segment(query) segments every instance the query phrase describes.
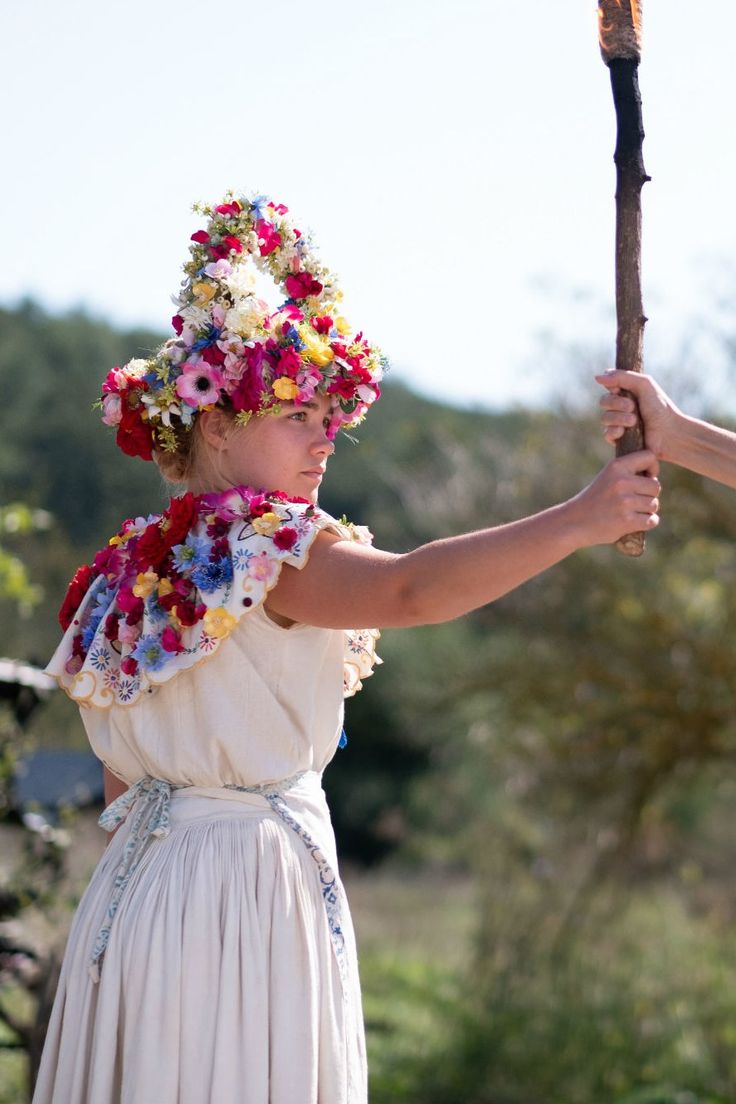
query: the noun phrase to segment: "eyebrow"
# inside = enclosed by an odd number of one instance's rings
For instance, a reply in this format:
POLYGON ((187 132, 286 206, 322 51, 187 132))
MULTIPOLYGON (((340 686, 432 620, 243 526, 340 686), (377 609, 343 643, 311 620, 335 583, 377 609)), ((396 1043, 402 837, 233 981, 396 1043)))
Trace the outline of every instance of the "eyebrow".
MULTIPOLYGON (((319 410, 319 404, 314 401, 309 401, 307 402, 297 404, 299 409, 304 409, 319 410)), ((326 416, 332 414, 337 407, 332 407, 326 412, 326 416)))

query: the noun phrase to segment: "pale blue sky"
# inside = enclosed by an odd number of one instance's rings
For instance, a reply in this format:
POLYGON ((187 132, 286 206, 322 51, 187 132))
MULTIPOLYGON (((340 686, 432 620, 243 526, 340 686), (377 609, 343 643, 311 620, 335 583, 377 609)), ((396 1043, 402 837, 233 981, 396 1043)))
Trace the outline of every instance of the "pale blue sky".
MULTIPOLYGON (((397 0, 196 4, 190 0, 26 1, 4 6, 0 21, 0 60, 6 123, 0 226, 5 262, 0 269, 0 302, 31 292, 54 309, 80 304, 113 321, 167 328, 190 233, 199 226, 190 206, 195 198, 214 200, 228 187, 262 191, 291 206, 298 223, 313 230, 324 260, 343 278, 348 316, 391 356, 396 376, 433 394, 496 405, 538 396, 545 360, 538 334, 612 348, 614 122, 608 77, 596 47, 596 3, 397 0)), ((645 163, 654 181, 644 189, 644 266, 648 364, 664 361, 698 322, 711 319, 716 297, 736 291, 735 155, 733 137, 736 5, 721 0, 695 6, 685 0, 646 0, 641 78, 646 126, 645 163)))

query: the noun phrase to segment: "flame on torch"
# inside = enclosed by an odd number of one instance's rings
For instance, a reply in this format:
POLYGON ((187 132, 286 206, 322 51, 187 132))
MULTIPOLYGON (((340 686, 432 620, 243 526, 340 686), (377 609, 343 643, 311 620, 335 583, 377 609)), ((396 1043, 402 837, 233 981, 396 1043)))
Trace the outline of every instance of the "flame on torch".
POLYGON ((642 0, 598 0, 599 39, 600 47, 604 62, 608 65, 614 59, 632 59, 639 62, 641 58, 642 32, 642 0))

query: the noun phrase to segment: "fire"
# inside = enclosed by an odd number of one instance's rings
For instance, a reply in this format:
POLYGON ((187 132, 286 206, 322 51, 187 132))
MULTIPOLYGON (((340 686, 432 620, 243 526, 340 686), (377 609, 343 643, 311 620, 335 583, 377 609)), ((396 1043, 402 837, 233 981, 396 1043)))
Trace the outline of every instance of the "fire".
POLYGON ((628 58, 638 61, 641 56, 642 10, 642 0, 599 0, 598 7, 599 29, 599 42, 604 61, 608 64, 615 58, 628 58))

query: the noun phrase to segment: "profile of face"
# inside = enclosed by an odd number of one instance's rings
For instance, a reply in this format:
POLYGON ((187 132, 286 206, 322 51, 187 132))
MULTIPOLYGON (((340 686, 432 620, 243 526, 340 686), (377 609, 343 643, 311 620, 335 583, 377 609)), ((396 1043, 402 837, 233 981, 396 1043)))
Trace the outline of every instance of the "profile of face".
POLYGON ((190 486, 196 493, 226 489, 230 486, 248 485, 267 490, 280 490, 291 496, 304 498, 316 502, 328 459, 334 451, 334 443, 328 435, 334 403, 329 396, 315 395, 312 401, 297 405, 292 402, 283 402, 278 413, 253 417, 246 426, 233 429, 231 420, 218 409, 200 415, 200 429, 206 448, 190 486))

